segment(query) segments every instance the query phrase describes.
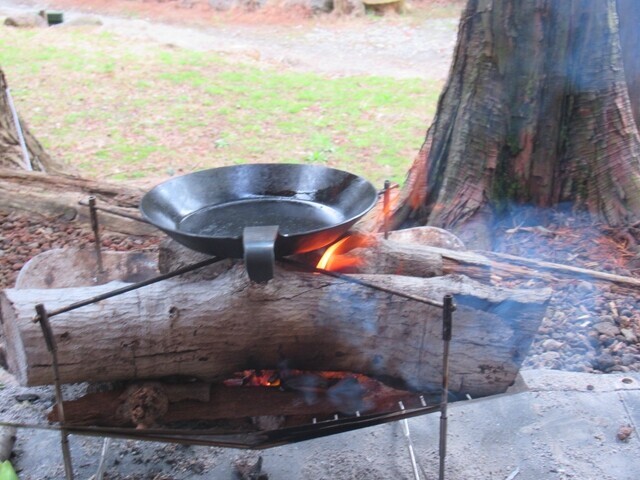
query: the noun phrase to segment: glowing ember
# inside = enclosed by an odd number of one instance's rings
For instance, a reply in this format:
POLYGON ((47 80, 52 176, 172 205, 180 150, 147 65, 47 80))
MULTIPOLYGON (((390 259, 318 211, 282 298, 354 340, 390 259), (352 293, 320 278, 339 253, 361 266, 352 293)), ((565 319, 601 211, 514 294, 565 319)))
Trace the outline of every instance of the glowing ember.
POLYGON ((244 370, 234 374, 236 378, 231 379, 227 379, 223 382, 225 386, 250 386, 273 387, 279 387, 281 383, 280 377, 278 371, 274 370, 244 370))

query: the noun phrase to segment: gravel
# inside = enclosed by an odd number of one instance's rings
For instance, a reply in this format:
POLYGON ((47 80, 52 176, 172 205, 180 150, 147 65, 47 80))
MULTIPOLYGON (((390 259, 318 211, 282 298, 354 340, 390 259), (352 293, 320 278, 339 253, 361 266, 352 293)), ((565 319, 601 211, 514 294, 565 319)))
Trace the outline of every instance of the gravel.
MULTIPOLYGON (((85 225, 62 219, 53 220, 35 215, 30 216, 14 213, 0 213, 0 289, 8 288, 13 286, 19 271, 29 259, 42 252, 57 248, 70 247, 77 247, 94 248, 93 235, 90 229, 85 225)), ((136 237, 103 232, 101 235, 103 248, 116 251, 146 250, 155 248, 158 242, 158 238, 148 237, 136 237)))

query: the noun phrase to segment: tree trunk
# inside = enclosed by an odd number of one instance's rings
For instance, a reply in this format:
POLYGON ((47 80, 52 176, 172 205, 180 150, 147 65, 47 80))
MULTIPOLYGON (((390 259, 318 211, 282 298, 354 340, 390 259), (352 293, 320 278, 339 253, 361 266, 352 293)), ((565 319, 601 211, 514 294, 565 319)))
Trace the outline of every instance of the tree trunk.
MULTIPOLYGON (((640 143, 630 92, 637 105, 637 23, 626 24, 639 16, 635 12, 619 24, 616 0, 576 0, 557 2, 542 0, 470 0, 460 22, 457 47, 450 76, 439 101, 436 117, 408 177, 394 220, 397 226, 408 221, 452 229, 471 245, 478 245, 472 235, 490 235, 490 228, 478 234, 477 225, 487 225, 499 215, 509 212, 510 205, 526 203, 545 208, 569 201, 612 225, 628 224, 640 220, 640 143), (634 80, 629 89, 626 78, 634 80)), ((626 12, 635 3, 629 0, 620 2, 620 10, 626 12)))
MULTIPOLYGON (((101 381, 183 375, 217 379, 247 368, 279 368, 284 361, 292 368, 315 370, 342 370, 395 379, 419 390, 437 388, 441 381, 442 339, 442 309, 322 275, 281 271, 265 286, 250 283, 243 269, 236 267, 209 281, 190 282, 166 281, 51 318, 57 348, 62 382, 101 381)), ((514 380, 544 314, 550 292, 546 290, 513 290, 482 284, 462 276, 445 276, 426 279, 393 275, 357 275, 358 279, 407 294, 440 301, 445 294, 455 294, 458 308, 454 315, 454 340, 451 347, 451 390, 478 396, 503 392, 514 380)), ((115 288, 113 284, 92 287, 42 290, 6 289, 0 296, 0 306, 7 345, 7 359, 11 370, 24 385, 52 383, 51 360, 38 325, 33 322, 35 303, 43 303, 51 310, 115 288)))
POLYGON ((23 119, 19 117, 19 122, 30 162, 26 165, 17 127, 11 108, 7 91, 8 86, 4 73, 0 67, 0 167, 7 168, 32 170, 53 173, 62 173, 65 169, 63 164, 50 157, 32 134, 23 119))

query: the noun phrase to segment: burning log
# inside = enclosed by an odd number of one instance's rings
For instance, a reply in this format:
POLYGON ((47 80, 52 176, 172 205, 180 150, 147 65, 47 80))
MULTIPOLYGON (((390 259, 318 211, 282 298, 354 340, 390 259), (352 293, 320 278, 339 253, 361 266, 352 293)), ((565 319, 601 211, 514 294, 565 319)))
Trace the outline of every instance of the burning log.
MULTIPOLYGON (((278 270, 274 279, 265 285, 252 284, 238 265, 211 280, 192 282, 170 280, 56 316, 50 320, 58 348, 61 382, 69 382, 156 378, 173 375, 188 375, 216 381, 232 372, 249 368, 275 368, 285 363, 300 369, 349 371, 392 379, 417 390, 437 389, 441 382, 442 330, 441 309, 322 275, 278 270)), ((543 317, 550 290, 514 290, 483 284, 460 275, 420 278, 395 275, 353 275, 359 280, 401 292, 438 301, 446 294, 454 294, 458 308, 454 321, 455 340, 451 346, 451 390, 478 396, 503 392, 513 381, 543 317)), ((7 344, 7 359, 11 370, 23 385, 52 384, 51 360, 38 325, 33 322, 35 304, 42 303, 50 310, 114 289, 114 284, 64 289, 9 289, 0 294, 0 308, 7 344)))

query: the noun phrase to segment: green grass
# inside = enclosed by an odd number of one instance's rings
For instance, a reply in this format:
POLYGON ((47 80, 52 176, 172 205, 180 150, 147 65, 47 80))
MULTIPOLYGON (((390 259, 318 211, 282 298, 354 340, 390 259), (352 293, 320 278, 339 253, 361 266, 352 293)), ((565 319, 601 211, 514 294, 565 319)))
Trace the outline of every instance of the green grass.
POLYGON ((401 182, 421 144, 434 111, 441 84, 414 79, 404 80, 367 76, 336 78, 266 68, 254 63, 240 63, 216 54, 125 41, 113 34, 93 33, 85 30, 51 29, 28 31, 0 27, 0 60, 20 112, 36 135, 51 152, 90 177, 118 180, 138 180, 159 181, 172 174, 186 173, 193 170, 247 162, 287 162, 316 163, 343 169, 362 175, 380 186, 385 178, 401 182))

